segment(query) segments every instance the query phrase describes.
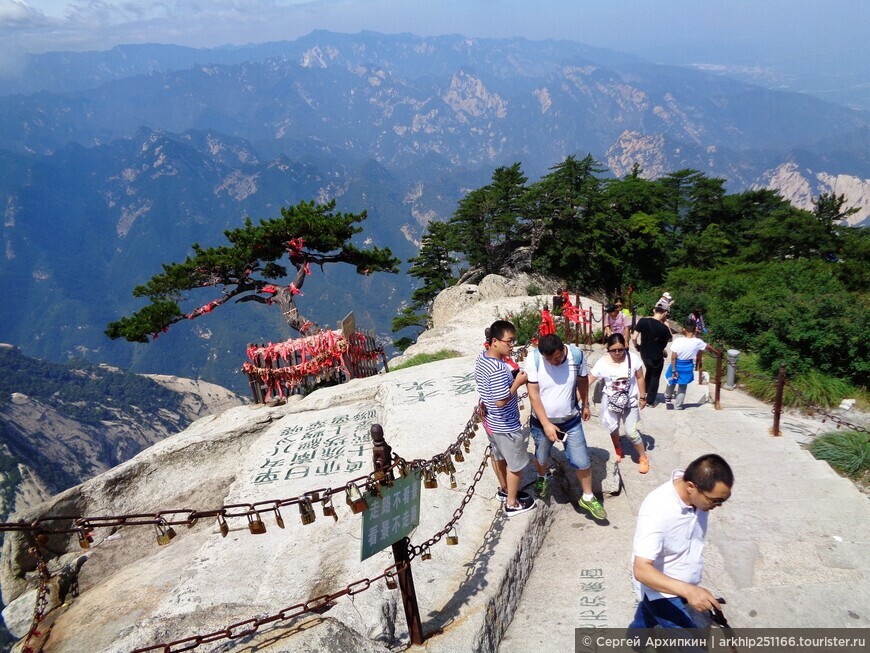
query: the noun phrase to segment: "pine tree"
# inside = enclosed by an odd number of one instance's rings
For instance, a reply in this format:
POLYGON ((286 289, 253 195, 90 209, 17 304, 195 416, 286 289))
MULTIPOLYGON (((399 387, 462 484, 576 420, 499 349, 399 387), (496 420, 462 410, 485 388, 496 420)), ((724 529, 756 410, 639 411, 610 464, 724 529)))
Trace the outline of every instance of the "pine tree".
POLYGON ((261 220, 257 226, 247 217, 242 228, 224 231, 230 246, 203 248, 197 243, 192 244, 193 254, 181 263, 163 264, 163 272, 133 290, 134 297, 146 297, 150 303, 138 311, 107 326, 106 333, 110 338, 124 338, 129 341, 145 343, 181 320, 194 319, 208 313, 231 300, 238 302, 254 301, 265 304, 278 304, 291 328, 304 335, 317 332, 317 325, 303 317, 296 306, 296 297, 310 272, 311 264, 347 263, 356 267, 357 274, 366 274, 381 271, 397 273, 399 262, 387 248, 360 249, 349 240, 363 229, 355 225, 366 218, 365 211, 359 214, 334 212, 335 201, 323 205, 304 201, 295 206, 281 209, 281 218, 261 220), (187 298, 186 293, 203 288, 221 288, 222 295, 190 313, 183 312, 179 303, 187 298), (280 262, 285 256, 295 271, 292 281, 287 285, 288 267, 280 262))

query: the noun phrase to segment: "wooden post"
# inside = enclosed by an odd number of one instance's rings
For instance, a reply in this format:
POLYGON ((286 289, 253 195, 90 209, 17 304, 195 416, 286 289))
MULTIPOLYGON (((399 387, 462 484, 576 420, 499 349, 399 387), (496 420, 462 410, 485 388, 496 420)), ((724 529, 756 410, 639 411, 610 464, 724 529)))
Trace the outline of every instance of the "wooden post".
POLYGON ((704 385, 703 378, 702 379, 703 373, 703 350, 697 354, 696 359, 696 368, 698 372, 698 381, 699 385, 704 385))
POLYGON ((780 425, 780 418, 782 410, 782 404, 785 381, 785 365, 781 363, 777 379, 777 387, 774 408, 774 420, 771 434, 774 436, 781 436, 780 425))
MULTIPOLYGON (((402 602, 411 641, 414 645, 421 645, 424 641, 421 619, 413 580, 409 550, 410 540, 406 537, 391 545, 395 564, 405 563, 404 567, 397 572, 397 578, 402 598, 402 602)), ((392 462, 392 449, 385 441, 383 429, 380 424, 373 424, 370 430, 373 443, 373 465, 375 471, 388 469, 392 462)), ((392 471, 387 471, 386 475, 392 480, 393 476, 392 471)))

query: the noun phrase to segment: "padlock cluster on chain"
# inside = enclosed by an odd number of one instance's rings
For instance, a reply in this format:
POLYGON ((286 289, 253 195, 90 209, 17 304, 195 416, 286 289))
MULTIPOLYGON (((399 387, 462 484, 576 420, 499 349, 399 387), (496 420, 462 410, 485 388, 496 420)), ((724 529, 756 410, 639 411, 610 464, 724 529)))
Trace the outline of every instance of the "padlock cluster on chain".
MULTIPOLYGON (((299 497, 264 501, 253 504, 237 504, 207 511, 186 510, 167 510, 156 513, 98 517, 46 516, 29 523, 0 523, 0 531, 31 532, 39 546, 45 546, 51 534, 73 533, 81 549, 89 549, 94 542, 95 528, 149 525, 153 527, 158 545, 166 546, 178 535, 174 526, 185 525, 191 529, 199 519, 214 518, 221 537, 228 537, 230 529, 228 519, 246 517, 249 533, 256 535, 267 533, 267 526, 262 513, 272 513, 276 526, 286 528, 280 509, 297 503, 302 524, 309 525, 316 520, 318 503, 324 517, 338 521, 338 515, 333 502, 333 495, 344 492, 347 504, 353 514, 360 514, 369 508, 366 496, 378 498, 382 486, 391 487, 394 472, 403 478, 414 472, 422 476, 424 488, 438 488, 438 474, 446 474, 450 488, 458 487, 455 463, 465 462, 465 455, 471 451, 470 442, 479 430, 483 419, 483 411, 478 406, 455 442, 444 452, 428 460, 406 460, 394 455, 393 463, 387 468, 348 482, 345 486, 308 492, 299 497), (61 522, 61 526, 49 527, 55 522, 61 522)), ((524 357, 525 347, 520 350, 524 357)))

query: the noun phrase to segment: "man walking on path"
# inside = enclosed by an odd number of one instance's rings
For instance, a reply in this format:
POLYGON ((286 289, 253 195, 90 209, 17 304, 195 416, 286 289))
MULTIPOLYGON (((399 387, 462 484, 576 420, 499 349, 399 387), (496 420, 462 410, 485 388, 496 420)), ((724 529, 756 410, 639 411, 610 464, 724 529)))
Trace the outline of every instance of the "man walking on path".
POLYGON ((488 348, 478 356, 475 367, 475 380, 485 411, 484 423, 492 450, 493 468, 500 485, 499 496, 505 500, 504 510, 507 517, 536 508, 533 498, 519 491, 522 471, 529 462, 527 448, 528 436, 523 434, 520 420, 518 394, 519 388, 527 382, 526 373, 519 369, 515 378, 504 359, 510 356, 515 342, 515 326, 506 320, 498 320, 492 324, 487 332, 488 348))
POLYGON ((734 479, 732 470, 725 460, 716 454, 707 454, 693 461, 685 470, 674 470, 670 480, 651 492, 640 507, 633 547, 633 578, 640 603, 629 629, 647 629, 659 626, 666 628, 698 628, 689 608, 699 613, 722 607, 710 591, 700 586, 703 569, 703 550, 709 512, 730 499, 734 479))
POLYGON ((548 492, 550 476, 548 470, 552 446, 558 440, 562 440, 570 466, 575 470, 583 493, 578 503, 597 520, 605 520, 608 515, 599 501, 592 493, 592 480, 591 463, 583 429, 582 421, 591 419, 591 410, 588 404, 588 371, 582 352, 573 345, 565 345, 558 335, 551 334, 540 337, 537 351, 533 351, 526 359, 526 371, 528 379, 528 390, 532 411, 530 430, 535 442, 535 463, 538 473, 535 489, 539 497, 544 498, 548 492))
POLYGON ((653 317, 644 317, 638 321, 632 339, 635 346, 639 350, 645 369, 646 402, 648 407, 653 408, 657 403, 658 387, 664 364, 664 353, 665 349, 672 338, 670 329, 665 323, 667 312, 663 307, 656 305, 653 317), (641 339, 639 348, 637 341, 639 335, 641 339))

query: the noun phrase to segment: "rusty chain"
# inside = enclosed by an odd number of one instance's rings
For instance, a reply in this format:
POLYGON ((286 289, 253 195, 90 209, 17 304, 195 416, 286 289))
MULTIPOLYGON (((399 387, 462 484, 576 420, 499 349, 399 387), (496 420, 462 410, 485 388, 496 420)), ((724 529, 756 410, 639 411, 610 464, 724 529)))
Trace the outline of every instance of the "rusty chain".
POLYGON ((810 417, 817 413, 823 415, 822 423, 830 420, 836 424, 838 429, 842 427, 867 434, 870 434, 870 430, 855 424, 846 421, 838 416, 833 414, 826 409, 816 404, 811 401, 791 384, 786 379, 785 384, 797 398, 803 402, 803 407, 809 411, 810 417))
POLYGON ((408 566, 408 562, 399 562, 384 569, 382 573, 373 577, 368 577, 354 581, 336 592, 321 595, 304 602, 288 606, 273 614, 261 617, 253 617, 207 634, 200 634, 173 641, 135 649, 132 653, 146 653, 150 652, 173 653, 191 650, 201 645, 226 639, 231 640, 253 635, 263 626, 293 619, 307 613, 321 614, 332 608, 336 600, 344 596, 354 596, 371 588, 373 584, 382 579, 393 579, 408 566))
POLYGON ((213 510, 177 509, 161 510, 156 512, 102 516, 48 515, 30 522, 0 522, 0 532, 21 531, 34 533, 39 536, 58 534, 79 534, 80 539, 89 536, 93 529, 127 526, 152 526, 162 528, 173 526, 193 527, 200 519, 214 518, 220 520, 237 518, 256 517, 263 513, 279 513, 280 509, 306 502, 314 503, 350 491, 351 487, 371 487, 382 480, 384 474, 392 471, 432 469, 441 473, 438 463, 448 456, 454 456, 464 444, 475 436, 474 426, 481 421, 479 412, 476 408, 457 440, 443 452, 428 459, 416 459, 409 461, 397 456, 389 467, 350 480, 338 487, 325 487, 307 491, 301 495, 282 499, 271 499, 249 503, 228 504, 213 510), (69 524, 57 527, 48 526, 59 522, 69 524))
MULTIPOLYGON (((23 531, 32 536, 34 541, 28 552, 36 558, 40 578, 32 626, 24 642, 23 653, 34 653, 29 641, 42 635, 38 630, 48 606, 48 584, 50 573, 39 548, 50 534, 78 533, 81 545, 86 549, 92 540, 92 530, 96 528, 130 526, 153 526, 159 530, 175 525, 194 526, 200 519, 211 518, 223 519, 255 516, 265 512, 273 512, 280 517, 279 509, 301 503, 318 501, 349 490, 351 486, 377 487, 386 474, 396 469, 403 475, 419 470, 447 473, 446 460, 463 460, 457 455, 462 447, 467 450, 483 418, 477 406, 456 441, 443 452, 428 459, 405 460, 397 455, 388 467, 351 480, 337 488, 328 487, 308 491, 299 496, 248 503, 229 504, 213 510, 173 509, 154 512, 92 517, 71 515, 59 516, 45 516, 31 522, 0 522, 0 532, 23 531), (45 528, 48 523, 72 521, 71 527, 45 528)), ((252 618, 231 625, 221 630, 137 649, 133 653, 156 651, 170 653, 191 650, 203 644, 226 639, 235 639, 255 633, 262 626, 280 621, 285 621, 310 612, 324 612, 333 606, 336 599, 361 593, 381 579, 387 579, 388 587, 393 588, 396 574, 409 566, 410 560, 426 551, 453 530, 475 493, 477 484, 483 475, 491 455, 491 447, 487 445, 484 456, 460 505, 444 527, 421 545, 408 547, 409 561, 393 564, 376 577, 357 580, 336 592, 319 596, 302 603, 287 607, 272 615, 252 618)), ((529 342, 517 351, 523 358, 529 347, 529 342)), ((521 401, 527 397, 527 393, 517 398, 521 401)))
POLYGON ((39 580, 34 608, 34 613, 31 627, 26 636, 22 649, 22 653, 35 653, 31 644, 32 639, 42 637, 39 627, 45 617, 45 612, 48 605, 48 596, 49 592, 48 583, 50 576, 45 559, 42 555, 37 538, 33 538, 32 544, 28 549, 28 553, 36 558, 39 580))
POLYGON ((476 489, 476 485, 482 477, 491 456, 491 446, 487 444, 482 462, 474 476, 472 482, 467 489, 460 505, 454 512, 452 517, 443 528, 434 535, 420 545, 413 546, 409 546, 409 556, 411 560, 430 548, 448 534, 463 515, 464 509, 471 500, 475 493, 476 489))

